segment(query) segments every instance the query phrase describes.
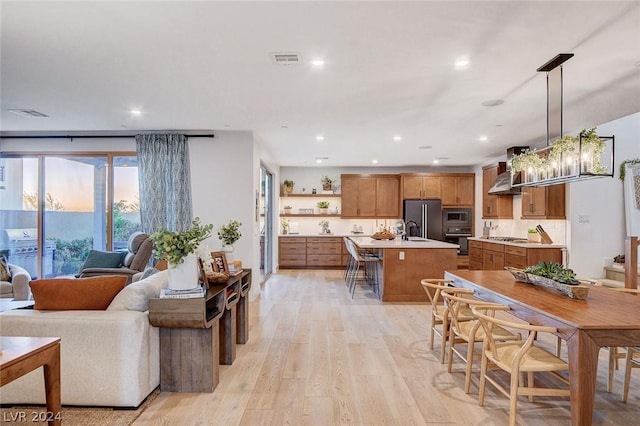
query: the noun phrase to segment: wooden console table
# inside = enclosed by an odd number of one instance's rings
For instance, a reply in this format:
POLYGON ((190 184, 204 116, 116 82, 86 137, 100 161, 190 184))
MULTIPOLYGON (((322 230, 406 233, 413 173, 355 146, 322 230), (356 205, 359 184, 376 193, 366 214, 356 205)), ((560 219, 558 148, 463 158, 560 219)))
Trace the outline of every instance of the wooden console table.
MULTIPOLYGON (((49 425, 60 425, 62 420, 61 407, 60 366, 60 338, 40 337, 0 337, 0 387, 42 366, 44 367, 44 383, 47 413, 41 413, 45 416, 38 416, 38 421, 47 421, 49 425)), ((33 420, 29 418, 24 421, 33 420)))
MULTIPOLYGON (((236 306, 242 299, 242 283, 251 282, 251 270, 246 270, 241 274, 231 278, 225 283, 211 284, 204 298, 184 299, 150 299, 149 310, 149 322, 160 329, 160 386, 162 391, 175 392, 213 392, 219 382, 219 363, 231 364, 235 355, 236 331, 236 306)), ((238 323, 249 321, 243 317, 238 323)), ((243 314, 249 313, 247 308, 243 314)))

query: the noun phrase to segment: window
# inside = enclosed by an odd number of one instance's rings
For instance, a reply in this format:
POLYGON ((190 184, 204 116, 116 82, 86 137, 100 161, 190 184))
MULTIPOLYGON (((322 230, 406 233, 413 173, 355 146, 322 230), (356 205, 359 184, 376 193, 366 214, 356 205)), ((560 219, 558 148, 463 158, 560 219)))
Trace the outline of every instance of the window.
POLYGON ((140 215, 138 195, 137 160, 136 155, 92 154, 16 155, 2 159, 6 175, 11 177, 11 182, 0 195, 0 250, 9 250, 9 262, 25 267, 33 277, 53 277, 77 274, 90 249, 108 250, 125 248, 129 234, 140 229, 140 215))

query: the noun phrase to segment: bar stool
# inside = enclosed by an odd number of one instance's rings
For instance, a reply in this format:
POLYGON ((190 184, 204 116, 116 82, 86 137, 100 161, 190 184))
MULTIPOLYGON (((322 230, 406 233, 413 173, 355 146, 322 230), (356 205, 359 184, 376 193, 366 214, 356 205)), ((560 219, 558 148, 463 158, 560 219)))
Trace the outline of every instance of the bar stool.
POLYGON ((346 275, 347 279, 347 285, 352 298, 354 297, 355 289, 358 280, 358 276, 361 271, 362 278, 372 289, 379 299, 380 295, 378 272, 378 266, 380 262, 380 258, 373 255, 362 255, 358 250, 354 243, 349 239, 345 237, 345 243, 347 247, 348 251, 352 258, 350 262, 351 266, 347 271, 346 275))

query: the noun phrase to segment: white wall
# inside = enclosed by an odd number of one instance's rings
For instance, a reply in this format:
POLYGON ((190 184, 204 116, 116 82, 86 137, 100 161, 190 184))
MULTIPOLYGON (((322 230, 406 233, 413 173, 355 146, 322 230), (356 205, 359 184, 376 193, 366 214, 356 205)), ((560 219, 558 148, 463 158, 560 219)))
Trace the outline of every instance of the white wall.
POLYGON ((640 112, 597 126, 597 134, 605 136, 615 135, 615 178, 602 178, 569 184, 567 220, 570 261, 570 267, 574 269, 579 276, 601 277, 605 259, 610 259, 619 254, 624 253, 625 228, 624 211, 623 185, 619 178, 619 164, 625 160, 640 157, 640 112), (578 216, 587 216, 590 223, 579 223, 578 216))
POLYGON ((221 249, 221 243, 217 235, 218 228, 232 220, 237 220, 242 223, 240 230, 242 236, 234 245, 234 259, 243 261, 243 267, 254 268, 257 264, 254 254, 258 245, 255 236, 255 173, 253 165, 254 149, 252 132, 228 131, 215 131, 215 138, 189 138, 189 150, 191 169, 193 215, 200 217, 203 223, 212 223, 214 227, 213 235, 204 242, 213 252, 221 249))

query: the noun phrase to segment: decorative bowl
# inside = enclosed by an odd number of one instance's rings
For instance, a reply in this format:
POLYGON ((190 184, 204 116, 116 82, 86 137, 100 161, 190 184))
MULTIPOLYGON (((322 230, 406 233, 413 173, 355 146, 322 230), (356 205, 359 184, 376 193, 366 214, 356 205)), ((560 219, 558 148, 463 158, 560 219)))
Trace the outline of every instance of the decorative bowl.
POLYGON ((505 269, 511 273, 517 281, 552 289, 557 291, 571 298, 581 300, 585 300, 588 295, 590 287, 582 285, 570 285, 558 282, 548 278, 532 274, 526 273, 522 270, 510 267, 505 267, 505 269))

